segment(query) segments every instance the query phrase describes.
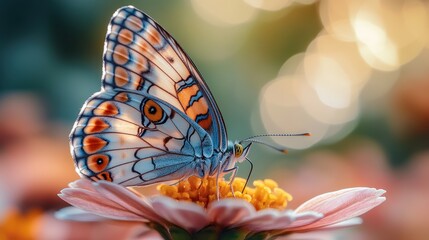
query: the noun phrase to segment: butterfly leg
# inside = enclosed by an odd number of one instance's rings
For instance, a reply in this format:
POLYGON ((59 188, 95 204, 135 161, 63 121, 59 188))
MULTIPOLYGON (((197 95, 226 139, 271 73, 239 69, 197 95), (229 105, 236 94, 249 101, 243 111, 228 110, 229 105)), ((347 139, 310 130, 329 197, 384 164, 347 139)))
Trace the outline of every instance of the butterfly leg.
MULTIPOLYGON (((220 198, 219 186, 219 182, 220 172, 222 171, 217 171, 216 178, 216 188, 217 200, 221 199, 220 198)), ((223 161, 221 159, 219 162, 219 166, 222 166, 223 161)))
POLYGON ((233 186, 232 184, 236 176, 236 174, 238 171, 238 166, 234 166, 234 167, 230 169, 226 169, 222 172, 225 173, 227 173, 225 174, 232 172, 232 173, 229 183, 232 195, 233 195, 234 198, 235 196, 233 186))
POLYGON ((179 180, 169 184, 169 186, 173 186, 178 185, 186 178, 181 178, 183 179, 179 179, 179 180))
POLYGON ((198 189, 199 191, 203 185, 204 181, 206 178, 200 178, 201 179, 198 189))

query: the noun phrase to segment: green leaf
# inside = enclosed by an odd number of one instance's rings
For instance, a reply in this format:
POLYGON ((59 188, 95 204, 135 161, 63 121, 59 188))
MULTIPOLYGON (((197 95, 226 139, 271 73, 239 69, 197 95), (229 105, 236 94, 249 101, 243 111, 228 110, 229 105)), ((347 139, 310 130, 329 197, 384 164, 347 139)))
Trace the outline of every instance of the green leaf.
POLYGON ((172 239, 177 240, 189 240, 193 239, 189 232, 188 232, 185 230, 174 225, 173 225, 169 227, 169 231, 172 238, 172 239))
POLYGON ((236 228, 232 229, 228 229, 222 228, 218 226, 211 225, 207 227, 192 235, 192 239, 195 240, 245 240, 248 233, 248 231, 241 229, 236 228))
POLYGON ((218 231, 219 231, 215 226, 211 225, 210 225, 193 234, 192 237, 193 239, 198 240, 217 240, 218 238, 218 231))
POLYGON ((223 229, 223 230, 220 234, 220 235, 219 239, 226 240, 232 239, 235 240, 242 240, 246 239, 246 235, 249 233, 246 230, 237 228, 232 228, 234 229, 223 229))
POLYGON ((269 234, 268 233, 261 232, 257 233, 250 234, 244 239, 249 240, 262 240, 271 239, 269 234))

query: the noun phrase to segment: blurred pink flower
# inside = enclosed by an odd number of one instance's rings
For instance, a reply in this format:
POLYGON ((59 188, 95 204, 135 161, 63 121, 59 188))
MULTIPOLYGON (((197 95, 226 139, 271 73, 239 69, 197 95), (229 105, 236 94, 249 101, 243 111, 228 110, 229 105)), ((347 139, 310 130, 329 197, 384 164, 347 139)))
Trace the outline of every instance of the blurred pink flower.
POLYGON ((64 202, 57 198, 56 194, 77 176, 73 164, 70 160, 70 151, 67 137, 69 129, 56 122, 46 118, 44 106, 39 98, 33 94, 16 92, 6 94, 0 97, 0 183, 1 193, 0 202, 6 202, 14 208, 33 208, 50 209, 64 206, 64 202))
POLYGON ((169 239, 186 236, 195 236, 212 231, 219 233, 220 228, 223 235, 232 231, 244 239, 257 234, 263 238, 279 236, 297 232, 304 232, 328 228, 348 226, 360 223, 359 219, 355 218, 382 203, 386 198, 382 196, 386 191, 363 187, 345 189, 320 195, 305 202, 295 210, 280 210, 269 208, 257 211, 250 203, 238 198, 227 198, 212 202, 206 209, 196 203, 183 201, 178 201, 166 196, 154 196, 148 197, 137 194, 119 185, 105 181, 93 182, 82 179, 71 183, 69 188, 63 189, 59 195, 64 200, 72 205, 88 212, 112 219, 130 221, 143 222, 160 232, 163 237, 169 239))
MULTIPOLYGON (((429 223, 426 219, 429 214, 429 209, 427 205, 429 197, 429 150, 425 149, 414 153, 410 158, 404 159, 404 164, 394 168, 389 165, 389 160, 380 144, 369 139, 355 137, 342 144, 341 151, 323 150, 314 151, 302 158, 298 164, 286 167, 272 164, 269 173, 274 178, 283 180, 278 184, 294 195, 294 200, 289 205, 292 209, 297 207, 296 203, 300 203, 312 196, 337 189, 359 186, 371 186, 388 190, 389 201, 374 209, 362 217, 365 223, 360 226, 340 231, 325 231, 331 235, 324 239, 373 240, 384 239, 407 240, 420 240, 427 239, 429 235, 429 223)), ((307 236, 303 238, 304 233, 297 236, 287 236, 302 239, 322 239, 321 237, 307 236)))

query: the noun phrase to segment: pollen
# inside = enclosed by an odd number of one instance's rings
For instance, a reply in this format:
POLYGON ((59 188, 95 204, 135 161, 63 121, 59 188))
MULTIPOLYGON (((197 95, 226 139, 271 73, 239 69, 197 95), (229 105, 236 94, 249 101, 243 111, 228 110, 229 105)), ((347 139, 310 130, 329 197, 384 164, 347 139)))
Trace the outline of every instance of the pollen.
MULTIPOLYGON (((232 183, 221 178, 220 177, 218 182, 219 192, 219 199, 230 198, 237 198, 242 199, 252 204, 256 210, 260 210, 268 208, 279 209, 285 209, 288 202, 292 200, 292 196, 281 188, 279 188, 277 183, 273 180, 269 179, 261 180, 257 180, 253 182, 253 187, 245 186, 246 180, 242 178, 235 178, 232 183)), ((163 184, 157 186, 158 191, 163 195, 170 197, 174 199, 193 202, 206 208, 213 201, 217 201, 217 194, 216 177, 200 178, 192 176, 174 186, 163 184)))

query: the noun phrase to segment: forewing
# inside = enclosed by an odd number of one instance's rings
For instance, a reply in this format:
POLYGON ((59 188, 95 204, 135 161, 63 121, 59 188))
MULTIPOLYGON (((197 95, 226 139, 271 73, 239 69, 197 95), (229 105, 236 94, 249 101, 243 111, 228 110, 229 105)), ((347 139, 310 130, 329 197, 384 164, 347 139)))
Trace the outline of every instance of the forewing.
POLYGON ((215 148, 225 151, 227 144, 227 137, 223 119, 215 101, 206 84, 188 56, 171 36, 148 15, 131 6, 118 9, 113 16, 109 25, 104 48, 102 88, 106 90, 113 89, 122 89, 137 90, 166 101, 184 113, 208 132, 212 139, 215 148))
POLYGON ((73 155, 78 173, 94 180, 107 180, 127 186, 134 185, 145 185, 162 181, 180 179, 188 176, 195 172, 197 162, 211 156, 213 152, 213 145, 210 137, 207 132, 178 109, 166 102, 151 95, 136 91, 118 91, 108 90, 99 92, 90 97, 83 107, 70 135, 72 156, 73 155))

